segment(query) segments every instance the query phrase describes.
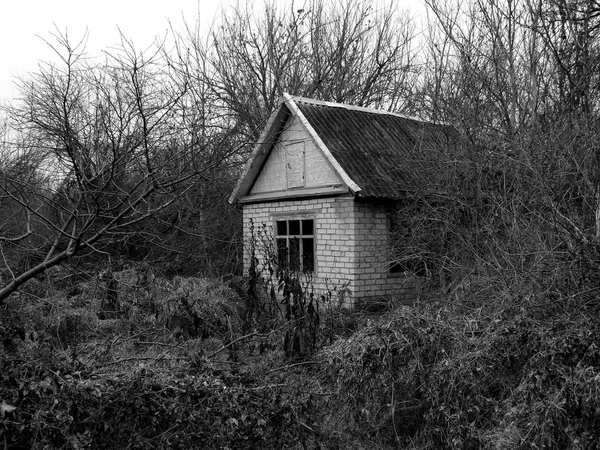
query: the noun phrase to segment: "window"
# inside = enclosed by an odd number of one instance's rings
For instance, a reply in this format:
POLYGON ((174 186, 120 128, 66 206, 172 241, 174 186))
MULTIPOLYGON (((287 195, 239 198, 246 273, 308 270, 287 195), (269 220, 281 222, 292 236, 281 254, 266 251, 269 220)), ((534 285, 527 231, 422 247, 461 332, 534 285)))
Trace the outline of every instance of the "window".
POLYGON ((424 251, 422 242, 423 222, 419 216, 412 211, 408 211, 400 209, 388 214, 388 218, 390 242, 390 254, 391 260, 388 273, 395 274, 409 272, 418 276, 428 276, 429 269, 426 256, 428 252, 424 251))
POLYGON ((314 246, 314 219, 295 219, 293 220, 276 220, 276 241, 278 262, 281 267, 294 271, 309 272, 313 272, 315 267, 314 246))

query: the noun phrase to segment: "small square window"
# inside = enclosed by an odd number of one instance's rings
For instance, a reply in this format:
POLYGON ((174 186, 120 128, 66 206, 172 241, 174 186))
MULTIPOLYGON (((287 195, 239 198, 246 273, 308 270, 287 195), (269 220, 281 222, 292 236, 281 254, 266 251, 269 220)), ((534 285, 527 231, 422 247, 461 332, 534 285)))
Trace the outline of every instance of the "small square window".
POLYGON ((414 248, 409 245, 413 231, 410 225, 410 220, 403 220, 397 211, 388 216, 390 243, 390 252, 391 260, 389 268, 389 273, 402 273, 409 272, 418 276, 427 276, 428 272, 428 268, 426 263, 420 254, 415 252, 414 248))
POLYGON ((293 271, 313 272, 315 268, 315 252, 314 223, 314 219, 303 219, 301 220, 280 220, 276 221, 276 240, 278 261, 280 266, 287 268, 293 271))

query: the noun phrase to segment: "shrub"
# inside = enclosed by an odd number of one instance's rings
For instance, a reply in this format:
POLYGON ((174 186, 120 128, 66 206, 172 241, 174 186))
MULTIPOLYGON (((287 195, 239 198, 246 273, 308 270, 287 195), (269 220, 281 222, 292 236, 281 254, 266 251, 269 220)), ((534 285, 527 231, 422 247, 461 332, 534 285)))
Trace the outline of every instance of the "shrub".
POLYGON ((201 338, 216 337, 226 340, 231 339, 241 331, 242 302, 234 291, 218 280, 199 278, 193 278, 175 277, 172 282, 165 283, 158 293, 157 300, 160 320, 175 334, 179 337, 188 338, 203 337, 201 338))
POLYGON ((533 315, 525 305, 514 315, 484 315, 480 309, 467 313, 462 309, 403 308, 388 314, 360 329, 347 339, 338 340, 319 354, 323 376, 334 392, 326 409, 332 412, 321 420, 324 430, 337 435, 344 446, 393 448, 400 446, 411 448, 486 449, 543 448, 598 448, 600 441, 596 431, 600 425, 600 335, 597 324, 583 315, 533 315))
POLYGON ((61 346, 65 348, 71 345, 77 344, 87 340, 94 335, 97 328, 98 318, 93 312, 86 308, 70 308, 58 316, 55 331, 55 335, 61 346))
POLYGON ((50 449, 54 448, 135 449, 160 448, 179 449, 197 448, 212 449, 232 448, 241 449, 271 449, 294 448, 296 442, 306 439, 307 430, 298 426, 296 419, 306 408, 310 400, 306 395, 301 401, 284 395, 280 387, 255 385, 253 380, 233 375, 218 375, 209 371, 201 374, 160 372, 139 368, 128 376, 105 377, 98 380, 83 380, 75 374, 63 374, 57 379, 56 388, 52 388, 47 380, 27 383, 26 388, 35 391, 35 396, 28 394, 28 401, 22 402, 4 423, 0 422, 0 435, 10 448, 50 449))
POLYGON ((422 426, 426 407, 422 401, 432 368, 452 350, 453 336, 440 319, 431 310, 423 313, 407 307, 402 307, 357 331, 350 338, 338 341, 318 355, 325 366, 324 375, 336 388, 338 395, 330 409, 334 411, 327 426, 338 430, 343 441, 347 444, 357 436, 387 445, 407 444, 422 426))

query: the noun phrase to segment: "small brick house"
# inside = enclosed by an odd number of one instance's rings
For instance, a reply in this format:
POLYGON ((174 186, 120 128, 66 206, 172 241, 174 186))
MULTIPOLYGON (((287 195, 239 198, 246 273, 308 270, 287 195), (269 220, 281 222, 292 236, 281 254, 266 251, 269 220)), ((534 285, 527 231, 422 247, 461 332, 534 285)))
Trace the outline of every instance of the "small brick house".
MULTIPOLYGON (((280 105, 272 114, 229 200, 243 205, 244 263, 246 274, 250 265, 252 242, 261 230, 269 234, 279 263, 308 276, 316 296, 334 292, 348 306, 396 297, 406 301, 414 300, 416 276, 398 268, 390 259, 394 206, 405 197, 410 161, 406 155, 433 149, 444 151, 456 141, 457 131, 450 126, 430 123, 388 112, 291 96, 285 93, 280 105)), ((254 247, 259 265, 265 261, 259 246, 254 247)))

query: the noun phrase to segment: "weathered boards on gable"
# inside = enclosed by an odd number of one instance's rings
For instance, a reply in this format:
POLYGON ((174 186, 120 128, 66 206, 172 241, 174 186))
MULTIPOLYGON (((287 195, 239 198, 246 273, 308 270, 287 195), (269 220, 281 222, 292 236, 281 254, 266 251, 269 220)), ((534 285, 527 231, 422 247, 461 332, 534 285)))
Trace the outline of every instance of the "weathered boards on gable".
POLYGON ((257 229, 270 233, 279 265, 308 275, 315 294, 330 298, 333 294, 346 304, 392 297, 414 298, 418 281, 414 274, 396 271, 390 255, 392 244, 391 225, 396 203, 419 184, 415 178, 421 173, 417 166, 434 160, 436 153, 453 151, 458 141, 458 132, 452 126, 430 123, 388 112, 291 96, 285 94, 277 110, 272 114, 230 198, 230 202, 240 202, 243 206, 245 271, 249 268, 252 248, 259 264, 268 260, 257 245, 257 229))

